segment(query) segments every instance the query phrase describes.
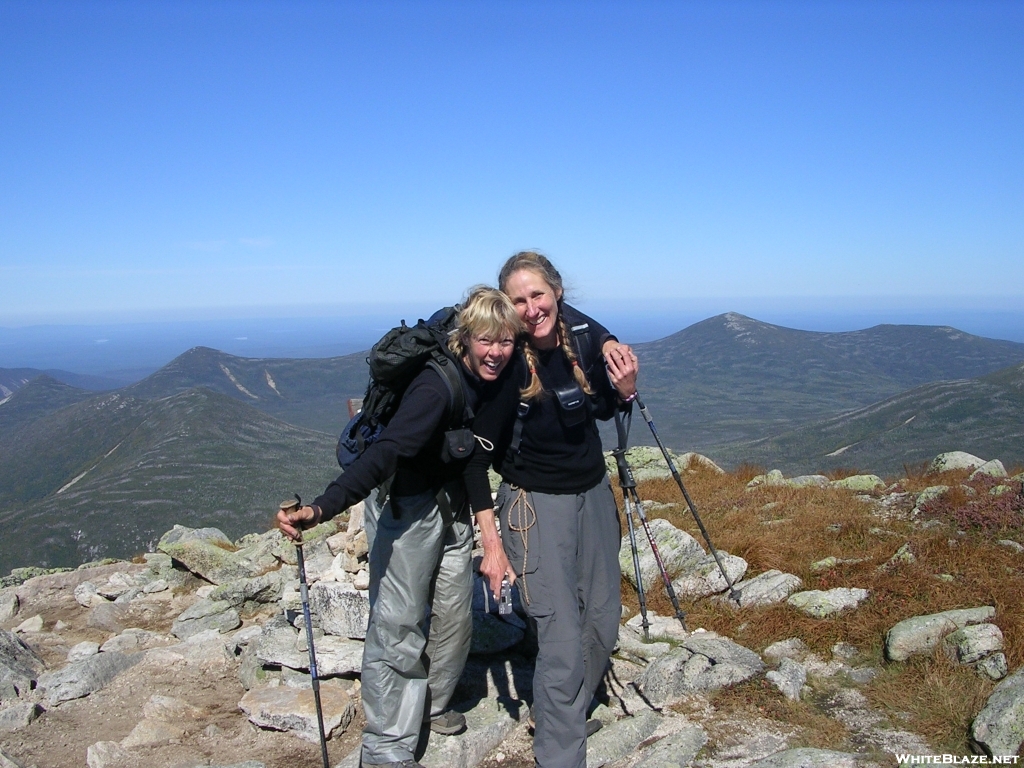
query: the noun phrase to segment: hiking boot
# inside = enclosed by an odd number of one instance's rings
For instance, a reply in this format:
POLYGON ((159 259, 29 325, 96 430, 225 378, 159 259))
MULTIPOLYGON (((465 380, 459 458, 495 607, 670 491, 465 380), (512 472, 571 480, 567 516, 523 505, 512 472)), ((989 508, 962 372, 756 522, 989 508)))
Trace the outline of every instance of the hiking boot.
POLYGON ((461 733, 466 729, 467 723, 465 715, 452 709, 448 709, 437 716, 430 719, 429 726, 431 731, 444 735, 453 735, 461 733))
POLYGON ((361 768, 425 768, 421 764, 412 759, 406 759, 408 760, 390 762, 377 764, 360 761, 361 768))

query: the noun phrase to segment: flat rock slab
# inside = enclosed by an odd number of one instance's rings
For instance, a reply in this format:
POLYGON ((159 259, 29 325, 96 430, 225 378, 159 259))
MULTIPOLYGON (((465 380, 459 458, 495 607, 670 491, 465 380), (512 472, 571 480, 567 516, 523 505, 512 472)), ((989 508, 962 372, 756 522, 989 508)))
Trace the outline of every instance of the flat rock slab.
POLYGON ((153 648, 176 643, 176 638, 166 635, 137 628, 127 628, 121 633, 109 639, 100 646, 100 651, 104 652, 117 651, 131 653, 147 650, 153 648))
POLYGON ((121 747, 130 748, 168 743, 173 739, 179 739, 185 734, 185 730, 180 726, 160 720, 146 717, 137 724, 129 734, 121 742, 121 747))
POLYGON ((692 764, 695 757, 708 741, 706 733, 700 728, 691 724, 687 724, 641 751, 639 760, 634 764, 633 768, 689 768, 692 764))
POLYGON ((972 723, 970 734, 972 745, 979 751, 989 756, 1016 756, 1024 737, 1024 667, 998 684, 990 695, 984 706, 972 723))
POLYGON ((865 589, 853 588, 835 588, 830 590, 812 590, 793 593, 787 600, 787 604, 814 618, 824 618, 842 611, 855 608, 869 596, 869 591, 865 589))
POLYGON ((885 483, 879 476, 872 474, 860 474, 829 482, 831 487, 858 493, 868 493, 883 490, 887 487, 885 483))
POLYGON ((57 671, 45 673, 38 678, 38 688, 45 692, 46 699, 50 706, 54 706, 62 702, 86 696, 102 688, 123 671, 133 666, 144 657, 140 654, 125 654, 116 652, 101 653, 71 664, 57 671))
POLYGON ((88 746, 86 753, 86 763, 89 768, 108 768, 108 766, 124 765, 128 762, 131 756, 129 752, 117 742, 109 741, 101 741, 88 746))
MULTIPOLYGON (((307 741, 318 743, 320 739, 314 695, 311 688, 295 688, 281 685, 254 689, 247 692, 239 703, 239 708, 245 712, 251 722, 262 728, 290 732, 307 741)), ((331 680, 323 680, 320 687, 324 726, 329 738, 337 729, 343 731, 351 722, 355 714, 355 706, 343 689, 341 683, 331 680)))
MULTIPOLYGON (((647 615, 650 638, 667 638, 678 641, 685 641, 690 635, 678 618, 660 615, 648 609, 647 615)), ((624 624, 642 635, 642 626, 643 618, 641 614, 636 614, 624 624)))
POLYGON ((477 765, 511 733, 525 715, 526 708, 518 702, 491 699, 481 701, 473 708, 466 711, 467 730, 458 736, 445 736, 430 732, 426 751, 419 762, 427 768, 472 768, 477 765))
POLYGON ((712 690, 748 680, 764 670, 764 664, 756 653, 725 638, 711 637, 705 638, 695 634, 683 644, 664 656, 653 661, 635 681, 637 686, 650 701, 660 703, 669 703, 690 692, 712 690))
POLYGON ((828 750, 808 748, 799 748, 777 753, 752 764, 747 768, 856 768, 860 759, 859 755, 828 750))
MULTIPOLYGON (((794 574, 785 573, 773 569, 733 586, 738 596, 738 607, 743 608, 777 603, 783 601, 792 593, 800 588, 803 584, 802 580, 794 574)), ((737 606, 737 601, 728 596, 722 596, 722 600, 733 606, 737 606)))
POLYGON ((627 717, 607 725, 587 740, 587 768, 597 768, 602 765, 621 759, 633 753, 641 743, 650 737, 658 727, 662 720, 662 716, 651 710, 643 710, 633 717, 627 717))
POLYGON ((976 608, 951 610, 939 613, 908 618, 894 625, 886 634, 885 652, 888 659, 892 661, 904 661, 914 654, 930 654, 944 636, 969 625, 986 622, 995 615, 995 607, 984 606, 976 608))
MULTIPOLYGON (((256 642, 255 654, 259 663, 287 667, 291 669, 309 671, 309 655, 305 645, 305 635, 290 627, 279 627, 265 629, 256 642)), ((318 674, 324 676, 351 674, 361 671, 364 645, 361 641, 328 635, 314 640, 318 674)))

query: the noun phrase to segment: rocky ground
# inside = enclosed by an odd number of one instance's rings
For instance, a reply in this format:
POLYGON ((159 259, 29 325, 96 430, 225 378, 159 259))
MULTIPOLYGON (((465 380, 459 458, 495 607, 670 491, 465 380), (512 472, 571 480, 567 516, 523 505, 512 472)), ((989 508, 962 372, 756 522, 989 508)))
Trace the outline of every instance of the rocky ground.
MULTIPOLYGON (((634 455, 650 526, 688 621, 685 630, 660 586, 660 573, 641 531, 641 577, 651 602, 645 638, 628 538, 623 539, 624 621, 596 717, 604 725, 588 742, 588 765, 742 767, 893 765, 897 754, 934 755, 961 745, 980 754, 1017 755, 1024 736, 1024 675, 1020 631, 1022 477, 1008 477, 1001 465, 961 454, 945 454, 918 477, 889 484, 871 475, 783 477, 779 472, 728 476, 702 456, 679 457, 714 532, 719 530, 720 561, 734 588, 730 593, 717 561, 687 530, 651 456, 634 455), (971 566, 982 551, 1004 592, 993 592, 971 566), (973 535, 969 526, 984 515, 1008 515, 995 532, 973 535), (914 702, 924 695, 952 711, 945 716, 914 702), (795 547, 813 533, 812 550, 795 547)), ((14 572, 0 592, 0 766, 119 768, 137 766, 281 768, 321 765, 293 548, 275 530, 231 543, 218 530, 174 528, 163 537, 157 550, 127 562, 101 563, 57 573, 14 572)), ((501 619, 477 582, 472 655, 455 697, 470 726, 461 736, 424 735, 421 763, 448 768, 529 766, 533 764, 526 714, 531 695, 531 636, 520 612, 501 619)), ((325 524, 307 535, 305 553, 331 766, 358 767, 359 671, 368 610, 365 535, 358 506, 343 524, 325 524)))

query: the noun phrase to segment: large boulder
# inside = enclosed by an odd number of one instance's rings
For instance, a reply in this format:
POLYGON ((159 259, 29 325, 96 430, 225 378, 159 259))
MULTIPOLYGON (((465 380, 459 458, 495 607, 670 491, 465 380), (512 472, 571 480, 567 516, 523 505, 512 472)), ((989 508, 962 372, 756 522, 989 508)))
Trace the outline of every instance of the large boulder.
POLYGON ((204 599, 197 602, 180 614, 171 627, 172 634, 181 639, 186 640, 193 636, 209 630, 215 630, 222 633, 230 632, 241 625, 241 621, 238 611, 226 601, 204 599))
MULTIPOLYGON (((248 691, 239 702, 239 708, 245 712, 251 722, 262 728, 290 732, 305 740, 319 743, 319 732, 316 704, 312 688, 296 688, 284 685, 258 688, 248 691)), ((351 722, 355 714, 355 706, 345 691, 340 681, 324 680, 320 686, 320 697, 325 732, 329 737, 339 730, 343 731, 351 722)))
POLYGON ((241 608, 246 602, 265 603, 273 603, 280 599, 284 590, 284 580, 287 575, 283 570, 278 569, 256 577, 233 580, 222 584, 212 591, 208 598, 215 601, 223 601, 235 608, 241 608))
MULTIPOLYGON (((649 521, 650 529, 670 579, 674 578, 696 566, 705 557, 705 552, 697 541, 689 534, 680 530, 664 519, 654 519, 649 521)), ((661 583, 661 574, 649 542, 643 530, 640 526, 636 531, 637 550, 639 555, 641 576, 645 590, 650 590, 655 583, 661 583)), ((621 541, 619 553, 619 562, 622 573, 630 584, 636 587, 636 579, 632 556, 631 544, 628 534, 621 541)))
POLYGON ((12 618, 17 614, 20 605, 16 590, 10 587, 0 591, 0 622, 5 622, 12 618))
POLYGON ((943 644, 947 653, 951 658, 964 664, 972 664, 991 654, 1002 650, 1004 646, 1004 637, 998 626, 990 623, 983 623, 964 627, 945 636, 943 644))
POLYGON ((894 625, 886 635, 885 652, 888 659, 892 661, 904 661, 912 655, 919 654, 930 654, 942 638, 951 633, 966 626, 986 622, 995 615, 995 607, 984 606, 977 608, 952 610, 939 613, 908 618, 894 625))
POLYGON ((223 532, 215 528, 192 529, 176 524, 173 529, 165 533, 158 544, 158 549, 181 563, 191 571, 214 584, 220 585, 233 580, 257 577, 276 568, 279 562, 273 549, 282 538, 279 532, 272 532, 269 537, 257 537, 242 548, 237 547, 223 532))
POLYGON ((14 697, 30 690, 45 668, 43 660, 16 635, 0 628, 0 700, 14 697), (5 689, 9 691, 9 696, 4 694, 5 689))
POLYGON ((970 734, 972 745, 976 750, 989 756, 1016 756, 1024 738, 1024 667, 997 685, 989 697, 981 711, 973 721, 970 734))
POLYGON ((143 654, 125 654, 117 652, 96 654, 80 661, 70 664, 59 670, 45 673, 38 678, 38 687, 44 694, 49 705, 54 706, 62 702, 84 697, 104 687, 119 674, 135 665, 143 658, 143 654))
POLYGON ((11 732, 27 726, 41 714, 41 709, 35 702, 18 702, 0 709, 0 732, 11 732))
MULTIPOLYGON (((691 565, 689 569, 672 582, 676 594, 682 597, 699 598, 725 591, 729 586, 713 555, 708 554, 691 565)), ((738 583, 746 573, 748 565, 744 559, 724 551, 718 551, 722 565, 732 584, 738 583)))
POLYGON ((745 681, 764 671, 764 664, 756 653, 726 638, 714 637, 704 637, 696 633, 684 643, 669 653, 653 661, 636 680, 637 687, 653 703, 669 703, 690 692, 713 690, 745 681))
POLYGON ((985 460, 971 454, 961 451, 954 451, 941 454, 935 457, 929 465, 928 471, 934 473, 955 470, 972 470, 984 464, 985 460))
POLYGON ((1004 466, 1001 461, 997 459, 993 459, 983 464, 976 469, 972 473, 968 479, 974 480, 984 476, 996 478, 1007 478, 1008 474, 1004 466))

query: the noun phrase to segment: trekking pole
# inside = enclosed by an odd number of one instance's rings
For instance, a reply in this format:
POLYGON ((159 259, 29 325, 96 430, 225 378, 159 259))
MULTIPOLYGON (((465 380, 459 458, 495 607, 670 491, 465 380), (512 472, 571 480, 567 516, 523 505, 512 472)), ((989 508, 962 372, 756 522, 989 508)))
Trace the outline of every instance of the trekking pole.
MULTIPOLYGON (((300 583, 301 600, 306 630, 312 690, 313 690, 318 724, 322 758, 324 768, 330 768, 323 717, 319 680, 317 670, 312 625, 308 597, 308 589, 304 564, 303 543, 300 530, 299 538, 294 541, 296 549, 300 583)), ((295 511, 301 507, 301 498, 296 493, 294 500, 288 500, 280 503, 280 510, 287 512, 295 511)))
POLYGON ((739 603, 740 597, 727 573, 717 550, 714 546, 693 502, 684 485, 680 473, 660 437, 650 414, 637 391, 635 399, 637 405, 667 463, 671 473, 683 496, 701 533, 709 548, 727 585, 730 599, 739 603))
POLYGON ((659 550, 643 509, 642 503, 636 490, 635 479, 625 457, 625 453, 628 442, 628 428, 620 412, 616 412, 615 419, 618 438, 618 447, 612 452, 615 457, 624 500, 633 558, 645 640, 649 640, 649 625, 647 617, 646 604, 632 517, 634 510, 644 529, 666 590, 675 611, 675 616, 686 631, 685 614, 682 610, 659 550))

